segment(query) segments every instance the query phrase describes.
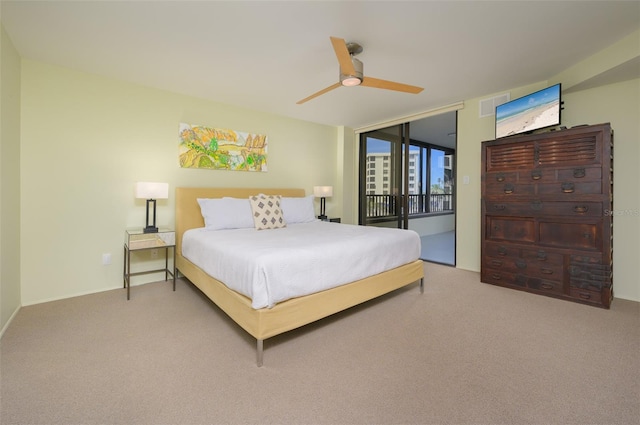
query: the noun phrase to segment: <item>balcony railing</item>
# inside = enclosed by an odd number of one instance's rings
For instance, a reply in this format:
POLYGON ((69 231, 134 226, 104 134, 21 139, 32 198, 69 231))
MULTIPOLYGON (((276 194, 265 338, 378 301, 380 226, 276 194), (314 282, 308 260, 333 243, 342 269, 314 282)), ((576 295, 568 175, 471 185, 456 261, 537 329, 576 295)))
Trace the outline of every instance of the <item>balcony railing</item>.
MULTIPOLYGON (((408 214, 410 215, 437 212, 453 211, 453 194, 433 194, 429 195, 423 194, 413 194, 408 196, 408 214)), ((367 218, 375 218, 391 216, 396 216, 398 211, 397 198, 392 195, 382 195, 375 194, 371 195, 367 195, 367 218)))

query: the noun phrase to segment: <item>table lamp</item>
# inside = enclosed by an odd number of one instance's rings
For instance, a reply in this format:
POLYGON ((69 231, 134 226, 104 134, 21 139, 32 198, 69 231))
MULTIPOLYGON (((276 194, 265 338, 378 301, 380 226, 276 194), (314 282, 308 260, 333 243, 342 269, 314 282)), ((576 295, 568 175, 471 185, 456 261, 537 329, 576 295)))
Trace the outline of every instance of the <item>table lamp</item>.
POLYGON ((143 230, 144 233, 157 233, 158 229, 156 226, 156 199, 168 199, 168 183, 148 182, 138 182, 136 185, 135 196, 139 199, 146 199, 146 226, 143 230), (150 205, 153 204, 153 222, 150 224, 150 205))
POLYGON ((320 198, 320 215, 317 217, 322 220, 327 220, 327 216, 325 215, 326 203, 326 197, 332 197, 333 187, 331 186, 314 186, 314 196, 320 198))

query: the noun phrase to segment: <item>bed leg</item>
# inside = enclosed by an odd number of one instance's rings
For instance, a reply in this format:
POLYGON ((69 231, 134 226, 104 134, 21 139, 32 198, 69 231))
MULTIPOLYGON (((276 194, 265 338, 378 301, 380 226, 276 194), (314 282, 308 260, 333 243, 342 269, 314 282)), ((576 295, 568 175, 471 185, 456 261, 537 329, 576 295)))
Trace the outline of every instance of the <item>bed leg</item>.
POLYGON ((261 339, 257 339, 257 352, 256 350, 257 358, 257 365, 258 367, 262 367, 263 363, 263 340, 261 339))
POLYGON ((424 293, 424 278, 421 278, 420 281, 419 285, 420 287, 420 292, 421 294, 424 293))

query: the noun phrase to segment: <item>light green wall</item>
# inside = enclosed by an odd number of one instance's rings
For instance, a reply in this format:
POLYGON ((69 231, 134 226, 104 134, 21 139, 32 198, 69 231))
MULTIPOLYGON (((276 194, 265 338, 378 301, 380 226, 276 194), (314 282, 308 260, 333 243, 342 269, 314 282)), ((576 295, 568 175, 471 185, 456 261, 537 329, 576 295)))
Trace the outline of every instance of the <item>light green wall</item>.
POLYGON ((640 145, 640 78, 629 81, 577 92, 564 96, 565 106, 563 124, 570 126, 582 124, 590 124, 610 122, 614 131, 614 200, 613 215, 614 253, 613 258, 614 297, 640 301, 640 145))
POLYGON ((327 200, 329 216, 334 217, 341 217, 342 223, 353 224, 358 224, 357 211, 358 183, 357 166, 358 162, 357 155, 357 139, 353 130, 346 127, 338 127, 338 142, 337 163, 338 181, 342 182, 339 193, 334 192, 335 197, 342 206, 342 214, 331 213, 331 206, 333 199, 327 200))
POLYGON ((465 100, 464 107, 458 114, 457 182, 463 182, 463 176, 469 176, 469 185, 459 184, 457 188, 457 223, 456 265, 460 268, 475 271, 480 271, 481 203, 481 184, 480 180, 481 162, 481 142, 494 138, 494 117, 479 118, 479 100, 509 91, 513 99, 558 82, 563 83, 563 93, 564 106, 562 124, 568 127, 583 124, 596 124, 610 122, 615 132, 614 141, 614 297, 640 301, 640 195, 640 120, 640 79, 636 79, 594 87, 594 82, 609 70, 640 56, 640 33, 636 32, 630 36, 556 76, 552 76, 549 80, 484 96, 480 98, 465 100), (570 86, 569 93, 564 92, 565 85, 570 86))
POLYGON ((3 29, 0 25, 0 335, 12 317, 20 307, 20 234, 19 230, 20 218, 20 66, 20 58, 11 41, 3 29))
POLYGON ((480 271, 481 221, 481 142, 495 138, 494 116, 479 118, 479 105, 481 100, 506 92, 510 92, 513 99, 543 88, 547 86, 546 81, 536 84, 509 90, 477 98, 464 101, 464 108, 458 111, 458 116, 456 160, 457 169, 456 176, 457 187, 456 202, 456 266, 465 270, 480 271), (463 184, 465 175, 469 177, 469 184, 463 184))
MULTIPOLYGON (((145 213, 145 201, 134 199, 134 184, 138 181, 160 181, 169 183, 171 195, 177 186, 252 187, 301 187, 311 194, 313 185, 333 185, 338 194, 343 192, 336 167, 339 156, 337 128, 257 112, 117 81, 33 61, 22 60, 22 142, 21 146, 22 244, 22 305, 121 287, 123 260, 123 232, 126 227, 142 227, 145 213), (268 172, 262 173, 183 169, 178 166, 178 127, 180 122, 206 125, 268 135, 268 172), (112 265, 102 266, 102 253, 112 253, 112 265)), ((174 196, 158 202, 158 225, 174 226, 174 196)), ((329 214, 339 216, 342 212, 341 198, 336 197, 327 203, 329 214)), ((137 277, 133 284, 162 279, 159 274, 137 277)), ((133 263, 137 267, 148 267, 144 257, 133 263)))

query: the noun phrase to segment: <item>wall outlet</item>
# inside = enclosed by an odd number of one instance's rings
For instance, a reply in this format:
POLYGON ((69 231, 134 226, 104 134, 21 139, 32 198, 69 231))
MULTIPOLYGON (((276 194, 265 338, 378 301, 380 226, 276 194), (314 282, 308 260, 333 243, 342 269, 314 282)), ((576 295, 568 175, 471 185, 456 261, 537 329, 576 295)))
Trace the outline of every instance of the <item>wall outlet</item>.
POLYGON ((105 265, 110 265, 112 260, 111 259, 111 254, 109 253, 104 253, 102 256, 102 264, 105 265))
POLYGON ((153 249, 152 251, 151 249, 151 258, 158 258, 158 251, 157 249, 153 249))

